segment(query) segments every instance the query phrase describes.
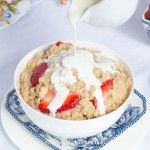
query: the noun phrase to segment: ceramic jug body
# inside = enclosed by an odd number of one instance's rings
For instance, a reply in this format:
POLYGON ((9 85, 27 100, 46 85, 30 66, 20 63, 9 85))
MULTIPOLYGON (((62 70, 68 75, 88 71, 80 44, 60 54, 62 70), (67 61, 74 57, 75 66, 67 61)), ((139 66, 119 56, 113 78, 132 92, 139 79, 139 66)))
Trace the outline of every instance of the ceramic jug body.
POLYGON ((79 22, 78 21, 87 23, 95 26, 104 27, 113 27, 118 26, 126 22, 134 13, 137 7, 138 3, 139 0, 85 0, 72 0, 72 3, 68 14, 68 18, 71 24, 75 23, 79 22))

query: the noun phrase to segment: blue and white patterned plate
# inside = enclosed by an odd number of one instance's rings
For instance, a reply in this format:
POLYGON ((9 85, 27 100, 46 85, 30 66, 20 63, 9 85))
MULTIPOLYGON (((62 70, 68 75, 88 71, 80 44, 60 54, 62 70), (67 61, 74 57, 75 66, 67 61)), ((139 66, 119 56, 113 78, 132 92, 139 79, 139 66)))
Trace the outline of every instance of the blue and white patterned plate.
POLYGON ((38 127, 32 122, 31 122, 22 109, 18 100, 18 97, 16 93, 15 89, 11 89, 7 94, 5 101, 5 107, 8 112, 27 130, 30 132, 44 143, 51 149, 56 150, 62 149, 69 150, 73 149, 74 150, 81 150, 79 149, 86 150, 92 150, 99 149, 103 147, 109 143, 111 141, 120 135, 130 127, 133 125, 146 113, 147 109, 146 104, 146 100, 144 96, 140 94, 137 90, 134 90, 134 93, 131 101, 124 113, 121 117, 115 124, 105 131, 94 136, 85 138, 73 139, 66 139, 57 137, 53 135, 49 134, 42 130, 38 127))
POLYGON ((18 3, 15 7, 17 10, 17 11, 14 15, 11 11, 7 10, 6 10, 3 16, 3 19, 0 18, 0 30, 1 30, 7 27, 12 24, 13 24, 21 18, 30 10, 32 6, 34 6, 40 2, 42 0, 22 0, 22 1, 18 3), (5 21, 3 20, 7 20, 9 23, 9 24, 5 21))

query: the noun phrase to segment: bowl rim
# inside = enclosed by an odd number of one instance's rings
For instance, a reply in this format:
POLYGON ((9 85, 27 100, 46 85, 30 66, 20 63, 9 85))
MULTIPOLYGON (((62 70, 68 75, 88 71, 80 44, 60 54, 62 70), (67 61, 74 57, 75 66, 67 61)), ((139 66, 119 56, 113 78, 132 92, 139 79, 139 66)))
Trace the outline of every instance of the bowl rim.
POLYGON ((149 4, 144 11, 144 12, 142 16, 142 22, 147 24, 150 25, 150 20, 148 20, 145 18, 145 14, 148 9, 149 11, 150 5, 149 7, 150 4, 149 4))
MULTIPOLYGON (((123 104, 113 111, 112 112, 99 117, 86 120, 69 120, 61 119, 49 116, 42 113, 38 111, 33 108, 28 104, 24 101, 18 89, 17 76, 18 69, 19 67, 22 63, 26 57, 38 49, 40 49, 46 46, 50 46, 57 42, 50 42, 37 47, 33 49, 22 58, 19 62, 15 70, 14 77, 14 83, 15 89, 20 100, 20 102, 28 108, 37 115, 41 116, 39 117, 44 117, 46 119, 50 119, 56 122, 56 121, 61 123, 66 122, 64 123, 74 124, 75 122, 78 123, 82 123, 95 122, 95 120, 99 120, 108 117, 106 116, 111 116, 113 114, 117 111, 124 107, 128 102, 130 99, 133 93, 134 89, 134 75, 132 70, 128 63, 116 52, 110 48, 108 48, 98 43, 93 42, 89 41, 82 41, 78 40, 77 43, 78 46, 81 43, 88 43, 92 45, 98 46, 102 48, 107 49, 108 51, 113 53, 119 58, 123 61, 128 68, 130 72, 130 75, 132 79, 132 86, 130 90, 130 92, 127 98, 123 104)), ((63 40, 63 42, 69 42, 74 43, 74 41, 72 40, 63 40)), ((33 57, 35 55, 34 53, 33 57)), ((30 59, 26 60, 27 61, 30 59)))

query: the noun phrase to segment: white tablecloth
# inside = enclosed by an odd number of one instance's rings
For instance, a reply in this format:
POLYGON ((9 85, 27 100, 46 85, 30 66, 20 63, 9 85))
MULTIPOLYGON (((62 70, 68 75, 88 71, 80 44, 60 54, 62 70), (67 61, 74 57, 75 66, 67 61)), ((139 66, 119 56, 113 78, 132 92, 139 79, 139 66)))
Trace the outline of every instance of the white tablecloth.
MULTIPOLYGON (((45 0, 35 7, 24 17, 19 21, 13 25, 1 31, 0 32, 0 101, 8 88, 8 87, 13 84, 13 76, 15 68, 20 59, 31 50, 43 44, 54 41, 70 39, 73 39, 73 33, 72 29, 67 20, 67 14, 68 6, 63 6, 59 5, 58 1, 54 0, 45 0)), ((148 39, 141 22, 141 17, 143 12, 145 8, 149 2, 149 0, 141 0, 137 9, 133 17, 126 23, 120 27, 113 29, 103 29, 91 26, 84 24, 79 24, 77 28, 77 34, 78 40, 84 40, 96 42, 104 45, 114 50, 127 60, 133 69, 135 76, 135 81, 136 85, 135 87, 147 97, 148 101, 150 97, 150 42, 148 39)), ((0 125, 0 149, 5 150, 15 150, 17 149, 3 132, 1 122, 0 125)), ((150 150, 150 129, 136 150, 150 150)))

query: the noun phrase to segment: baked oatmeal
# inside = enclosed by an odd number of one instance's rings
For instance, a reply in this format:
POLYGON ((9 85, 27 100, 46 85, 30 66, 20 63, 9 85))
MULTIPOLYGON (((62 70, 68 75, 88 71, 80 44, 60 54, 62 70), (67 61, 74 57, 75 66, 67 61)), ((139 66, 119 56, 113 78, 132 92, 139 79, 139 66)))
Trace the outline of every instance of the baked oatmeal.
POLYGON ((61 119, 70 120, 83 120, 95 118, 109 113, 113 111, 123 104, 127 98, 131 90, 132 84, 132 80, 130 76, 126 70, 119 61, 112 57, 102 50, 98 52, 96 51, 78 47, 76 51, 76 55, 75 57, 73 45, 70 43, 57 42, 57 43, 51 46, 49 50, 46 50, 38 53, 30 60, 29 60, 27 65, 20 77, 20 92, 24 100, 33 108, 38 111, 47 115, 61 119))

